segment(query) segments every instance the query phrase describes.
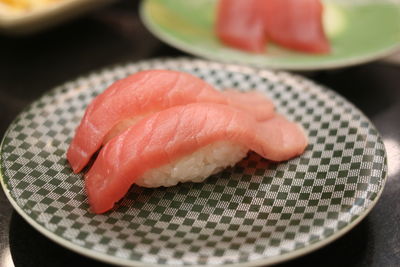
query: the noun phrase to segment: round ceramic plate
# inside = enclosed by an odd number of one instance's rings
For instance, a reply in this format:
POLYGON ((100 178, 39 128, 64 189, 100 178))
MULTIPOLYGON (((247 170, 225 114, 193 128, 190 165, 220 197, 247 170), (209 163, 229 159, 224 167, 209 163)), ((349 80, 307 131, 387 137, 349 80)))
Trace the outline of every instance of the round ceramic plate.
POLYGON ((266 54, 253 54, 230 48, 221 44, 214 34, 215 0, 198 0, 194 1, 180 0, 144 0, 141 7, 141 16, 144 23, 153 34, 167 43, 189 53, 206 58, 227 62, 250 64, 255 66, 281 69, 300 70, 313 70, 342 67, 362 63, 383 57, 393 52, 400 47, 400 0, 325 0, 324 25, 332 47, 332 52, 327 55, 313 55, 291 51, 275 45, 269 45, 266 54))
POLYGON ((12 205, 29 223, 46 236, 64 246, 82 254, 115 264, 160 266, 169 265, 219 265, 252 266, 280 262, 314 250, 341 236, 359 222, 372 209, 383 189, 387 169, 385 148, 376 129, 360 111, 337 94, 300 77, 281 72, 263 71, 235 65, 227 65, 199 60, 181 59, 166 59, 141 62, 107 69, 59 86, 42 97, 20 114, 7 131, 1 146, 1 163, 2 185, 12 205), (201 77, 218 88, 235 88, 242 91, 258 90, 273 99, 278 111, 303 126, 309 137, 309 145, 302 156, 283 163, 272 163, 253 153, 235 166, 211 177, 203 183, 187 183, 168 188, 148 189, 133 186, 127 196, 111 211, 101 215, 89 213, 82 175, 73 174, 65 158, 66 151, 87 104, 111 83, 137 71, 154 68, 185 71, 201 77))

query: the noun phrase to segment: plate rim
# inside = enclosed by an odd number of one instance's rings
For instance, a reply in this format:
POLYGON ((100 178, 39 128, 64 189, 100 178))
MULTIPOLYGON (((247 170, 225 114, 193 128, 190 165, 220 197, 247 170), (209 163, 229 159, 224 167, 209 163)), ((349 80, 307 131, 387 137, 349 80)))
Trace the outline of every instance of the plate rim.
POLYGON ((206 59, 215 61, 217 60, 229 64, 247 64, 257 68, 268 68, 276 70, 297 71, 308 71, 325 70, 336 69, 342 67, 349 67, 377 60, 388 56, 400 50, 400 42, 377 51, 377 52, 359 56, 355 56, 343 59, 335 60, 317 64, 308 64, 304 65, 300 64, 280 63, 253 63, 238 61, 231 61, 225 57, 214 56, 216 55, 205 50, 199 49, 195 47, 191 48, 183 42, 160 30, 156 23, 151 19, 147 11, 146 4, 152 0, 144 0, 140 2, 139 11, 139 16, 144 25, 153 35, 153 36, 170 45, 186 53, 206 59))
MULTIPOLYGON (((131 65, 137 65, 161 61, 170 64, 174 64, 183 62, 191 64, 198 63, 217 64, 213 66, 226 67, 237 67, 242 71, 249 71, 256 75, 260 70, 252 67, 233 64, 222 63, 213 61, 186 57, 179 57, 175 58, 169 57, 162 58, 144 59, 143 60, 126 62, 102 68, 76 77, 75 79, 69 80, 45 92, 23 109, 19 113, 10 124, 8 128, 5 132, 0 144, 0 183, 7 198, 15 210, 25 221, 42 234, 56 243, 79 254, 87 257, 114 265, 133 266, 146 266, 150 267, 171 266, 175 265, 147 263, 140 261, 129 259, 125 259, 96 251, 76 244, 55 234, 29 216, 18 204, 12 196, 4 180, 3 157, 3 152, 5 140, 11 128, 25 111, 30 109, 39 99, 58 89, 63 85, 76 80, 89 77, 92 75, 100 75, 106 71, 120 67, 126 68, 131 65)), ((209 266, 238 267, 243 267, 269 265, 280 263, 308 254, 333 242, 351 230, 363 220, 375 206, 379 200, 385 187, 388 175, 387 170, 382 177, 382 184, 380 189, 375 198, 367 208, 358 214, 358 217, 342 228, 336 231, 331 235, 307 246, 282 254, 270 257, 238 263, 234 263, 214 265, 209 266)), ((333 93, 337 96, 345 100, 351 107, 364 116, 372 128, 376 130, 375 126, 369 118, 358 108, 350 101, 343 96, 328 88, 300 75, 289 73, 284 71, 266 70, 271 74, 282 74, 307 82, 309 85, 316 86, 333 93)), ((384 150, 385 166, 387 166, 387 153, 386 148, 384 150)), ((197 267, 203 267, 207 265, 190 265, 197 267)), ((377 135, 382 138, 377 130, 377 135)))

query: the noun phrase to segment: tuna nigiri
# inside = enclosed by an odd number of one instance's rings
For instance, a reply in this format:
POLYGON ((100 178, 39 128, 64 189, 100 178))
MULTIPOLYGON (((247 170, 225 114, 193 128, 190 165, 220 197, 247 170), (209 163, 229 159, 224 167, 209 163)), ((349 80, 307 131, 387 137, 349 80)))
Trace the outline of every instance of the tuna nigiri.
POLYGON ((265 51, 266 41, 266 36, 261 11, 255 3, 260 0, 220 0, 217 7, 216 30, 217 35, 222 42, 230 46, 252 52, 260 53, 265 51))
POLYGON ((217 7, 215 30, 218 37, 224 44, 247 51, 259 53, 264 52, 267 41, 271 41, 290 49, 312 53, 328 53, 331 49, 323 28, 323 6, 320 0, 219 0, 217 7))
POLYGON ((265 22, 265 28, 268 38, 272 41, 285 47, 300 51, 312 53, 327 53, 330 49, 329 43, 324 32, 322 18, 323 7, 320 0, 269 0, 267 1, 258 1, 259 9, 263 11, 263 18, 265 22))
POLYGON ((92 211, 96 213, 102 213, 112 208, 127 192, 133 183, 149 187, 170 186, 183 181, 191 181, 198 182, 203 180, 211 174, 234 164, 246 156, 248 150, 253 150, 264 158, 276 161, 284 161, 301 154, 307 145, 307 139, 302 129, 297 125, 276 114, 271 119, 261 122, 256 120, 248 113, 226 105, 207 103, 196 103, 188 105, 175 107, 148 116, 113 139, 103 147, 93 165, 85 177, 85 185, 92 211))
POLYGON ((67 154, 67 158, 74 172, 78 172, 82 170, 96 151, 104 144, 130 126, 149 114, 171 107, 196 102, 208 102, 232 105, 251 113, 257 120, 265 120, 274 115, 274 107, 271 101, 258 93, 245 94, 232 91, 222 92, 217 91, 203 80, 187 73, 167 70, 151 70, 140 72, 118 81, 113 84, 90 103, 70 145, 67 154))

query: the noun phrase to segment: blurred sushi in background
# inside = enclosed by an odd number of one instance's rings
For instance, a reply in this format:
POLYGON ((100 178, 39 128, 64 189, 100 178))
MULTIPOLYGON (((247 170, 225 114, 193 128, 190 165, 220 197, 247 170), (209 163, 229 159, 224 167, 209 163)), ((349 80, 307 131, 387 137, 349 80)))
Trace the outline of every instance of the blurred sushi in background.
POLYGON ((216 27, 216 34, 223 43, 229 46, 255 53, 263 53, 268 42, 271 41, 284 47, 298 51, 310 53, 323 54, 330 52, 330 46, 323 28, 323 6, 320 0, 253 0, 249 1, 235 0, 219 0, 217 6, 216 27))
POLYGON ((143 0, 141 7, 141 17, 146 27, 157 37, 168 44, 188 53, 205 58, 224 62, 250 65, 258 67, 297 71, 312 71, 326 69, 333 69, 365 63, 388 56, 400 48, 400 2, 389 0, 372 1, 364 0, 251 0, 244 1, 235 0, 143 0))

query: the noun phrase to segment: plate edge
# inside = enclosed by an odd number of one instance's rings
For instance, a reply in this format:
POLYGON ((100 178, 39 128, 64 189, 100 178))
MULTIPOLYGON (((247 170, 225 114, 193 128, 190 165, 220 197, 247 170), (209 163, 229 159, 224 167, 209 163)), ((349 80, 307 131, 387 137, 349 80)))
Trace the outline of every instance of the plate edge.
MULTIPOLYGON (((19 206, 12 196, 4 181, 3 172, 3 148, 6 137, 12 126, 20 117, 23 112, 30 108, 38 100, 36 99, 22 110, 12 122, 6 131, 0 144, 0 182, 7 198, 15 210, 32 226, 38 231, 51 240, 62 246, 71 250, 81 255, 115 265, 118 264, 126 266, 152 266, 156 267, 165 266, 172 266, 176 267, 176 265, 166 265, 145 263, 134 260, 127 260, 106 254, 98 252, 92 250, 73 243, 73 242, 60 237, 55 234, 42 225, 30 218, 19 206)), ((332 235, 324 239, 320 240, 305 247, 283 254, 264 259, 260 259, 249 262, 233 264, 222 264, 216 266, 233 267, 258 266, 275 264, 290 260, 314 251, 329 244, 339 238, 352 229, 362 221, 376 205, 380 198, 385 186, 387 179, 388 173, 386 170, 380 190, 377 195, 368 208, 361 213, 355 220, 351 222, 345 227, 339 230, 332 235)), ((328 91, 342 98, 367 119, 370 125, 376 130, 375 126, 367 116, 350 101, 341 95, 335 92, 331 89, 319 84, 300 75, 290 73, 289 76, 295 77, 328 91)), ((93 71, 86 74, 78 76, 75 80, 82 77, 87 77, 94 74, 99 74, 107 70, 121 66, 127 66, 131 64, 139 64, 147 62, 155 62, 160 60, 160 58, 155 59, 148 59, 122 64, 118 64, 103 68, 98 71, 93 71)), ((169 63, 179 63, 186 60, 192 62, 213 63, 213 61, 198 59, 193 59, 186 57, 178 58, 161 58, 169 63)), ((253 67, 243 66, 231 63, 226 63, 214 62, 221 66, 238 66, 251 71, 259 75, 259 70, 253 67)), ((43 93, 39 98, 51 92, 61 88, 66 83, 62 83, 61 85, 43 93)), ((272 71, 268 70, 268 72, 277 74, 286 72, 282 71, 272 71)), ((387 167, 387 152, 384 148, 386 165, 387 167)), ((383 141, 378 131, 377 132, 380 141, 383 145, 383 141)), ((193 266, 203 267, 206 265, 190 265, 193 266)))

